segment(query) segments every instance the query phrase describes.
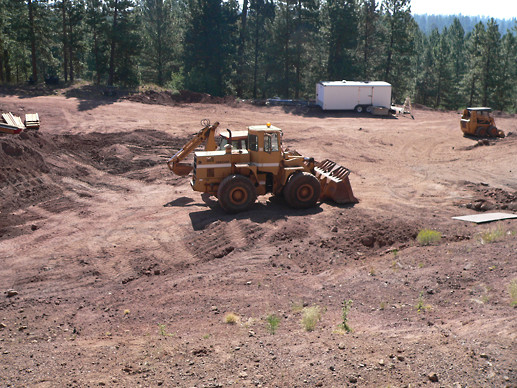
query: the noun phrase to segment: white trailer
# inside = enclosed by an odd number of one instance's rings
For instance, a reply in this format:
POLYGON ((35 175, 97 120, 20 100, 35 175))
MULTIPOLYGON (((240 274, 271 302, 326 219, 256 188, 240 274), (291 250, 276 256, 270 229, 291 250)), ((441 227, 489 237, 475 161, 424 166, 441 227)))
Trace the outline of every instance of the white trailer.
POLYGON ((372 112, 374 107, 391 108, 391 84, 381 81, 367 81, 363 82, 357 81, 321 81, 316 86, 316 104, 320 106, 324 110, 354 110, 358 112, 368 111, 372 112))

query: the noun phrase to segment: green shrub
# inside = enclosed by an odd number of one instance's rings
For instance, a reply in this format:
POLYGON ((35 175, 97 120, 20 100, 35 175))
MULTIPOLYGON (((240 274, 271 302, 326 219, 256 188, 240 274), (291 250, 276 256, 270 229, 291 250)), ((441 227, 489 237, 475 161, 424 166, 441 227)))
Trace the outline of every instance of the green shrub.
POLYGON ((160 335, 163 336, 173 336, 173 334, 167 332, 166 325, 164 324, 158 324, 159 332, 160 335))
POLYGON ((511 306, 516 307, 517 307, 517 279, 515 279, 509 284, 510 302, 511 306))
POLYGON ((271 314, 267 316, 266 320, 268 324, 268 329, 271 334, 275 334, 277 329, 280 322, 280 318, 277 316, 273 314, 271 314))
POLYGON ((415 304, 415 307, 419 313, 422 312, 424 312, 431 309, 431 306, 425 303, 423 295, 423 292, 421 292, 419 296, 418 302, 416 306, 415 304))
POLYGON ((491 243, 495 242, 504 238, 506 234, 506 230, 501 226, 497 226, 499 227, 484 232, 480 234, 481 244, 490 243, 491 243))
POLYGON ((353 301, 351 300, 345 300, 343 301, 342 314, 342 322, 340 326, 343 329, 347 332, 351 332, 352 330, 348 324, 348 314, 351 308, 353 301))
POLYGON ((318 306, 313 306, 311 307, 307 307, 302 310, 302 325, 305 329, 307 331, 313 331, 315 328, 316 324, 320 321, 322 314, 321 308, 318 306))
POLYGON ((421 245, 425 246, 430 245, 437 243, 441 240, 442 235, 441 232, 429 229, 423 229, 418 233, 417 238, 417 242, 421 245))
POLYGON ((239 316, 233 313, 227 313, 224 318, 224 322, 228 324, 236 324, 239 320, 239 316))

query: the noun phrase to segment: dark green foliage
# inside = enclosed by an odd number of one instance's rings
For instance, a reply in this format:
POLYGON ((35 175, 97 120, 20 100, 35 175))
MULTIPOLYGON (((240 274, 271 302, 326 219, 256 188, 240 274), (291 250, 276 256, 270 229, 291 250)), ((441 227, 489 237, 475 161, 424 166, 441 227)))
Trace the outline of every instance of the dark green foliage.
POLYGON ((408 95, 414 102, 445 109, 460 109, 466 106, 487 105, 499 110, 514 112, 517 108, 517 29, 515 20, 499 21, 487 18, 429 16, 411 16, 411 0, 205 0, 0 0, 0 83, 42 82, 51 75, 67 82, 81 77, 97 84, 137 86, 142 83, 152 83, 175 89, 184 88, 220 96, 230 94, 246 98, 262 98, 275 97, 313 99, 316 82, 323 80, 383 80, 393 84, 393 102, 401 104, 408 95))
POLYGON ((87 66, 86 75, 98 85, 107 80, 109 56, 109 26, 106 7, 104 5, 102 0, 86 0, 86 5, 85 26, 89 37, 88 42, 88 47, 86 56, 87 66))
POLYGON ((188 0, 188 6, 184 44, 183 62, 186 87, 194 91, 203 92, 218 96, 224 95, 228 89, 227 82, 231 74, 232 66, 235 62, 235 52, 237 33, 236 26, 238 15, 236 1, 223 2, 218 0, 188 0))
POLYGON ((173 0, 143 0, 141 4, 144 44, 141 58, 142 72, 142 76, 145 81, 150 81, 162 86, 170 80, 173 72, 179 72, 180 62, 174 59, 180 54, 180 42, 183 35, 182 26, 179 19, 179 4, 173 0))
POLYGON ((327 0, 326 16, 328 23, 328 49, 327 78, 334 80, 353 79, 357 77, 356 65, 354 60, 354 56, 358 41, 358 19, 355 1, 343 0, 327 0))
MULTIPOLYGON (((457 21, 462 27, 467 34, 474 30, 476 24, 480 22, 486 24, 491 19, 488 17, 457 15, 432 15, 424 14, 422 15, 415 15, 413 16, 419 27, 425 35, 429 35, 434 29, 438 29, 439 32, 442 32, 444 28, 448 28, 457 21)), ((498 20, 497 21, 500 26, 500 30, 505 34, 507 30, 511 30, 517 27, 517 18, 514 17, 510 19, 498 20)))
POLYGON ((111 86, 118 83, 128 86, 136 86, 139 82, 139 76, 137 68, 137 59, 141 48, 140 19, 134 4, 133 0, 108 0, 106 3, 108 20, 110 20, 110 27, 108 31, 108 38, 110 46, 110 51, 108 73, 108 85, 111 86))

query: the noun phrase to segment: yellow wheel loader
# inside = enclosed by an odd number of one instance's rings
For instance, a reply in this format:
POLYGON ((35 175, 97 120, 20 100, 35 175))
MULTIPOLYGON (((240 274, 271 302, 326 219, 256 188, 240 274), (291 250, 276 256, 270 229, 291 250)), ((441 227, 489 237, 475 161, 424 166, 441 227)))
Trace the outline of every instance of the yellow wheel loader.
POLYGON ((223 148, 218 150, 215 140, 215 131, 219 124, 218 121, 211 126, 208 120, 202 122, 203 127, 196 136, 172 157, 168 161, 169 168, 178 175, 187 175, 192 171, 191 185, 193 190, 216 196, 222 209, 227 212, 234 213, 246 210, 256 201, 257 196, 269 193, 283 195, 287 203, 293 208, 308 208, 313 206, 320 200, 331 199, 338 203, 358 203, 353 194, 349 179, 349 170, 329 160, 318 163, 312 158, 302 156, 298 152, 284 150, 282 146, 282 130, 270 124, 250 126, 245 132, 239 132, 237 144, 244 147, 233 147, 236 143, 231 131, 227 129, 228 135, 223 148), (191 152, 206 140, 205 151, 195 151, 193 165, 181 163, 191 152))
POLYGON ((463 112, 460 122, 460 127, 464 134, 478 137, 498 137, 505 138, 505 133, 501 130, 497 129, 494 118, 491 113, 491 108, 483 107, 477 107, 473 108, 466 108, 463 112))

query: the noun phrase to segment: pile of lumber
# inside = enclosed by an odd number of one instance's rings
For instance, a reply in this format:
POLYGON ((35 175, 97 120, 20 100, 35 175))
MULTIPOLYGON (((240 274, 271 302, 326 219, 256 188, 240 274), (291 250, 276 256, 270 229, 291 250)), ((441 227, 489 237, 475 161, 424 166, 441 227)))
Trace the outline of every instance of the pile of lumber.
POLYGON ((40 125, 39 117, 37 113, 31 114, 26 114, 25 121, 25 124, 19 116, 15 116, 10 112, 1 114, 2 121, 1 119, 0 124, 0 132, 12 134, 16 134, 20 132, 25 129, 39 129, 40 125))
POLYGON ((25 124, 26 128, 31 129, 39 129, 40 125, 40 123, 38 113, 33 113, 35 114, 26 114, 25 119, 25 124))

